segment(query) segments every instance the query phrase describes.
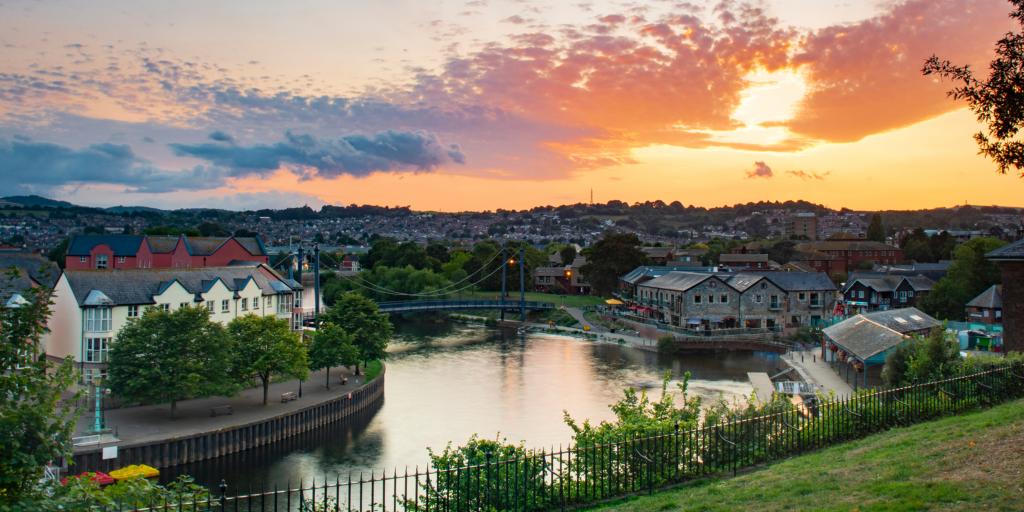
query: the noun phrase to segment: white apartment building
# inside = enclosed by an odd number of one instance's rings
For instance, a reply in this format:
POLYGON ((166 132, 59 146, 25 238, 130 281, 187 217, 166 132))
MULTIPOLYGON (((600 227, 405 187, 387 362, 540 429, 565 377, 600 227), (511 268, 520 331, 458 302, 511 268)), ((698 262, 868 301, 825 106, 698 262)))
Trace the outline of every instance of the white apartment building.
POLYGON ((81 368, 84 383, 104 377, 109 350, 118 333, 125 324, 142 315, 146 308, 162 308, 172 310, 187 306, 202 305, 209 310, 211 319, 226 324, 235 318, 248 314, 269 315, 289 319, 294 330, 302 329, 302 285, 281 276, 265 264, 245 263, 225 267, 95 270, 65 270, 54 287, 54 303, 49 325, 50 331, 44 339, 44 349, 49 357, 60 360, 71 356, 81 368))

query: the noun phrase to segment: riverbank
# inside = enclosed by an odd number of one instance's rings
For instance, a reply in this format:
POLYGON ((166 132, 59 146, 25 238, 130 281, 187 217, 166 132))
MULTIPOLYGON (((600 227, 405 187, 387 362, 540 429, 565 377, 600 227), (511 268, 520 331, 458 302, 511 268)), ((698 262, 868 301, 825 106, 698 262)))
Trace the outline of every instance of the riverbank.
MULTIPOLYGON (((311 372, 309 379, 302 384, 302 398, 298 397, 300 383, 294 380, 270 384, 268 404, 262 405, 262 388, 250 388, 231 398, 218 397, 183 401, 178 404, 176 417, 172 419, 168 405, 128 407, 105 411, 106 426, 114 431, 117 441, 75 446, 71 472, 106 470, 130 464, 148 464, 159 468, 205 460, 272 443, 344 419, 350 415, 379 405, 383 400, 384 374, 383 366, 371 368, 378 375, 367 383, 365 374, 358 376, 347 370, 332 369, 330 390, 325 387, 325 371, 311 372), (103 460, 103 448, 117 446, 117 459, 103 460), (295 399, 284 401, 281 395, 295 393, 295 399)), ((80 416, 77 431, 87 432, 93 420, 91 412, 80 416)))
POLYGON ((1018 400, 986 410, 896 429, 774 464, 734 478, 704 481, 647 497, 613 502, 593 510, 623 511, 676 510, 724 511, 743 510, 781 511, 805 510, 1021 510, 1024 506, 1024 470, 1019 463, 1024 457, 1024 400, 1018 400))

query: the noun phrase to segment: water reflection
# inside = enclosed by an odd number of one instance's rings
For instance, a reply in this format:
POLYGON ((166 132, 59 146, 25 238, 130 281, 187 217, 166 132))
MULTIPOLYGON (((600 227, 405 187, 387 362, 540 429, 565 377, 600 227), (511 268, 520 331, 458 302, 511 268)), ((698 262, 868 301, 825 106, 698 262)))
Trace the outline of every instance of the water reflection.
POLYGON ((566 337, 546 335, 519 336, 514 333, 428 320, 401 323, 388 366, 385 403, 377 412, 267 448, 166 471, 168 478, 179 470, 196 476, 199 481, 216 485, 222 476, 235 488, 283 485, 301 480, 347 477, 348 473, 403 469, 405 464, 427 466, 427 448, 441 449, 450 441, 458 445, 474 434, 492 438, 499 436, 534 447, 558 446, 571 440, 571 431, 563 422, 563 410, 578 419, 604 420, 612 417, 608 406, 619 398, 627 386, 656 386, 649 392, 658 396, 661 376, 667 370, 677 379, 686 371, 692 372, 690 390, 707 398, 725 397, 731 399, 751 393, 746 371, 773 371, 778 365, 778 355, 769 353, 666 356, 612 344, 597 344, 566 337))

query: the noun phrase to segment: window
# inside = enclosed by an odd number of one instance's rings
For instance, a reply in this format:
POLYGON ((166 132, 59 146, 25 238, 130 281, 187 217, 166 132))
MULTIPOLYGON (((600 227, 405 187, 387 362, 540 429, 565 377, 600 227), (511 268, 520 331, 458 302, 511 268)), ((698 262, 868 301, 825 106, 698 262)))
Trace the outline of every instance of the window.
POLYGON ((80 263, 87 263, 88 261, 88 257, 84 256, 80 256, 79 259, 80 263))
POLYGON ((86 338, 86 348, 84 356, 84 362, 93 363, 103 363, 108 361, 108 353, 110 338, 104 338, 86 338))
POLYGON ((122 264, 126 262, 126 257, 124 256, 118 256, 117 259, 117 263, 122 263, 122 264))
POLYGON ((982 310, 982 317, 986 318, 989 316, 989 312, 986 308, 985 310, 982 310))
POLYGON ((129 305, 128 308, 127 314, 128 318, 137 318, 139 315, 139 306, 137 305, 129 305))
POLYGON ((259 306, 260 302, 260 297, 257 296, 252 299, 252 305, 253 309, 257 309, 261 306, 259 306))
POLYGON ((865 291, 863 290, 859 290, 856 292, 858 297, 862 299, 865 298, 865 291))
POLYGON ((996 319, 1000 319, 1002 315, 1000 314, 1002 313, 1000 309, 996 309, 994 313, 995 313, 994 316, 996 319))
POLYGON ((802 302, 806 301, 806 293, 802 292, 801 292, 799 293, 798 294, 798 300, 802 302))
POLYGON ((772 294, 771 296, 770 294, 770 307, 775 308, 781 307, 780 306, 779 295, 772 294))
POLYGON ((240 308, 243 312, 248 310, 248 299, 246 298, 242 298, 240 304, 240 308))
POLYGON ((729 302, 729 295, 724 293, 720 295, 719 302, 725 304, 729 302))
POLYGON ((208 311, 212 313, 214 310, 214 301, 211 300, 206 302, 206 307, 208 311))
POLYGON ((97 379, 101 382, 106 379, 107 375, 106 369, 87 368, 83 370, 82 376, 83 384, 90 384, 96 381, 97 379))
POLYGON ((707 298, 708 298, 708 303, 710 304, 714 303, 714 296, 713 294, 709 294, 707 298))
POLYGON ((221 301, 221 313, 225 313, 229 312, 229 300, 225 299, 221 301))
POLYGON ((164 310, 162 311, 169 312, 170 310, 170 304, 163 304, 159 306, 164 310))
POLYGON ((702 300, 702 296, 698 294, 695 294, 693 297, 693 303, 696 304, 701 304, 702 300))
POLYGON ((762 282, 760 286, 761 289, 766 289, 766 283, 762 282))
POLYGON ((101 254, 96 256, 95 269, 106 269, 108 266, 108 256, 101 254))
POLYGON ((301 293, 298 293, 294 294, 294 307, 298 308, 303 306, 302 305, 302 295, 301 293))
POLYGON ((755 303, 757 303, 759 304, 763 302, 763 295, 761 294, 756 294, 755 297, 755 303))
POLYGON ((97 308, 90 308, 86 310, 86 331, 97 332, 107 332, 111 330, 111 311, 109 307, 99 307, 97 308))

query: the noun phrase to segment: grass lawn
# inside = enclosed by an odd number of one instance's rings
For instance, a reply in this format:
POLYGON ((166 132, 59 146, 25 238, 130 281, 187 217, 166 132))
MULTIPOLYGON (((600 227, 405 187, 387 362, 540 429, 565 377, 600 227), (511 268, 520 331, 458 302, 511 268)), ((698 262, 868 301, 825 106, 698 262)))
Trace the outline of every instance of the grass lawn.
POLYGON ((765 511, 815 510, 834 511, 861 510, 897 511, 938 510, 993 511, 1024 510, 1024 399, 990 409, 894 430, 774 464, 730 479, 707 481, 658 493, 653 496, 623 500, 598 508, 602 510, 631 511, 726 511, 750 510, 765 511))
MULTIPOLYGON (((599 305, 604 303, 605 298, 595 296, 563 295, 532 292, 525 293, 527 301, 551 302, 557 305, 564 305, 572 307, 577 307, 599 305)), ((500 292, 488 291, 479 291, 475 292, 462 292, 459 297, 468 299, 473 298, 488 300, 497 300, 500 292)), ((508 300, 518 300, 519 295, 518 291, 510 291, 508 300)))
POLYGON ((383 368, 383 363, 379 360, 375 360, 366 364, 365 369, 364 367, 365 381, 363 382, 370 382, 380 374, 383 368))

